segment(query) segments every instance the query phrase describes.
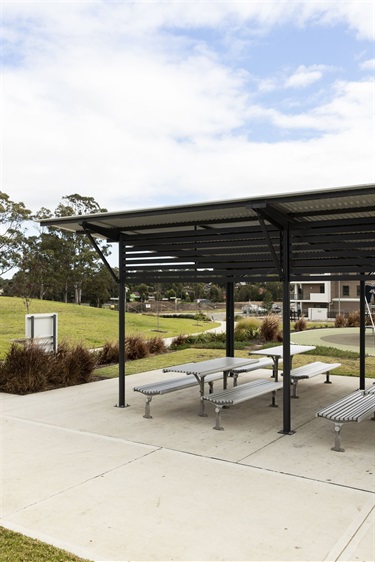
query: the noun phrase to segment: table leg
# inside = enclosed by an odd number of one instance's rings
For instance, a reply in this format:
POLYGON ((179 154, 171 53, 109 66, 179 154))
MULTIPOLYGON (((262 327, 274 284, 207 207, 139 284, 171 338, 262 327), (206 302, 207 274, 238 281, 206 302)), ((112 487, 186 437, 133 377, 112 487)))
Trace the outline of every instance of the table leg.
POLYGON ((273 375, 272 375, 275 380, 275 382, 278 382, 278 364, 279 358, 277 357, 273 357, 273 363, 274 361, 273 370, 273 375))
POLYGON ((203 417, 207 417, 207 415, 205 412, 205 402, 202 398, 204 395, 204 377, 198 378, 200 377, 196 377, 199 383, 200 391, 200 409, 199 416, 203 417))
POLYGON ((223 374, 223 388, 224 390, 227 389, 228 373, 228 371, 224 371, 223 374))

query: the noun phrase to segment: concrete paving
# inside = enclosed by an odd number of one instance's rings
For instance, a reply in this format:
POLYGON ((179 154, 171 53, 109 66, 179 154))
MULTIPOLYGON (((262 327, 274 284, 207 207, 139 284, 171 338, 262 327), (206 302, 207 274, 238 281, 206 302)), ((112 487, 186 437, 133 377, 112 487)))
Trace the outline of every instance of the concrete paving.
MULTIPOLYGON (((104 381, 26 396, 1 395, 2 455, 2 500, 1 525, 47 542, 91 560, 102 561, 337 561, 374 561, 374 535, 374 421, 366 420, 359 424, 347 424, 342 431, 344 454, 331 451, 334 440, 333 423, 314 417, 317 410, 358 387, 357 377, 332 376, 333 385, 325 385, 323 376, 299 383, 299 400, 292 400, 293 435, 281 435, 282 408, 269 408, 270 397, 264 396, 224 410, 222 414, 223 431, 214 431, 214 406, 207 404, 207 418, 198 417, 199 400, 197 387, 153 398, 151 405, 152 419, 144 419, 144 396, 132 391, 133 386, 172 376, 159 370, 127 377, 126 382, 128 408, 116 408, 118 380, 104 381)), ((241 375, 240 382, 270 376, 268 370, 241 375)))

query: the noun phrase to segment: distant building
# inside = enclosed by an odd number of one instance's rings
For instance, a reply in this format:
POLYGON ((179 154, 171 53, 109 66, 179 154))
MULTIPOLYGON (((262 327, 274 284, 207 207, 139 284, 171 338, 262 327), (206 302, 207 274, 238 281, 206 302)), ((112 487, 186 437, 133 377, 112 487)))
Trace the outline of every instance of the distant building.
POLYGON ((298 310, 308 318, 313 319, 335 318, 337 314, 345 314, 359 310, 360 303, 359 299, 360 293, 360 286, 358 280, 354 281, 342 280, 344 281, 330 281, 327 274, 327 281, 307 281, 291 283, 291 309, 296 311, 298 310))

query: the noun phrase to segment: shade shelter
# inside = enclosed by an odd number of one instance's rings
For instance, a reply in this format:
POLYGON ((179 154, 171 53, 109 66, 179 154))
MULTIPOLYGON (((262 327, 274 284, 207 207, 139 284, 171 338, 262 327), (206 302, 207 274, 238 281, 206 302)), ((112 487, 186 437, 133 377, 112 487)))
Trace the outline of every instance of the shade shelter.
MULTIPOLYGON (((214 202, 46 219, 41 221, 41 226, 51 226, 87 235, 110 270, 114 274, 96 242, 97 236, 119 244, 119 340, 122 345, 125 338, 125 283, 213 282, 226 284, 226 320, 227 332, 226 355, 234 357, 234 287, 237 282, 283 281, 283 342, 284 350, 283 373, 283 433, 291 433, 290 382, 290 281, 326 281, 328 273, 331 280, 358 280, 360 285, 360 355, 360 389, 365 386, 365 281, 375 280, 375 184, 336 189, 270 196, 261 196, 214 202)), ((119 407, 125 407, 125 347, 120 344, 119 383, 119 407)))

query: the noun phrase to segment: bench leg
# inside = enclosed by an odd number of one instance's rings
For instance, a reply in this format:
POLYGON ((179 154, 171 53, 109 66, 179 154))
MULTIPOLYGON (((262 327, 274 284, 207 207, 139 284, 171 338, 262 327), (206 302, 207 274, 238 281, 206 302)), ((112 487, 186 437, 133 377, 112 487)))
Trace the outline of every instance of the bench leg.
POLYGON ((215 425, 213 428, 213 429, 218 430, 224 430, 224 429, 221 425, 221 414, 222 406, 215 405, 215 410, 216 416, 215 425))
POLYGON ((270 405, 268 406, 273 407, 278 407, 278 405, 276 403, 276 391, 272 391, 272 400, 270 405))
POLYGON ((341 423, 335 422, 335 446, 330 449, 337 452, 343 452, 346 450, 342 448, 341 447, 341 429, 343 424, 341 423))
POLYGON ((329 372, 330 371, 326 372, 326 377, 325 384, 332 384, 332 381, 331 383, 329 376, 330 378, 330 374, 329 372))
POLYGON ((293 379, 291 385, 292 383, 293 391, 291 397, 296 399, 300 397, 298 396, 297 395, 297 387, 298 381, 297 379, 293 379))
POLYGON ((146 397, 145 409, 145 413, 143 417, 147 419, 152 419, 152 417, 150 414, 150 405, 152 398, 152 396, 148 396, 150 397, 146 397))

